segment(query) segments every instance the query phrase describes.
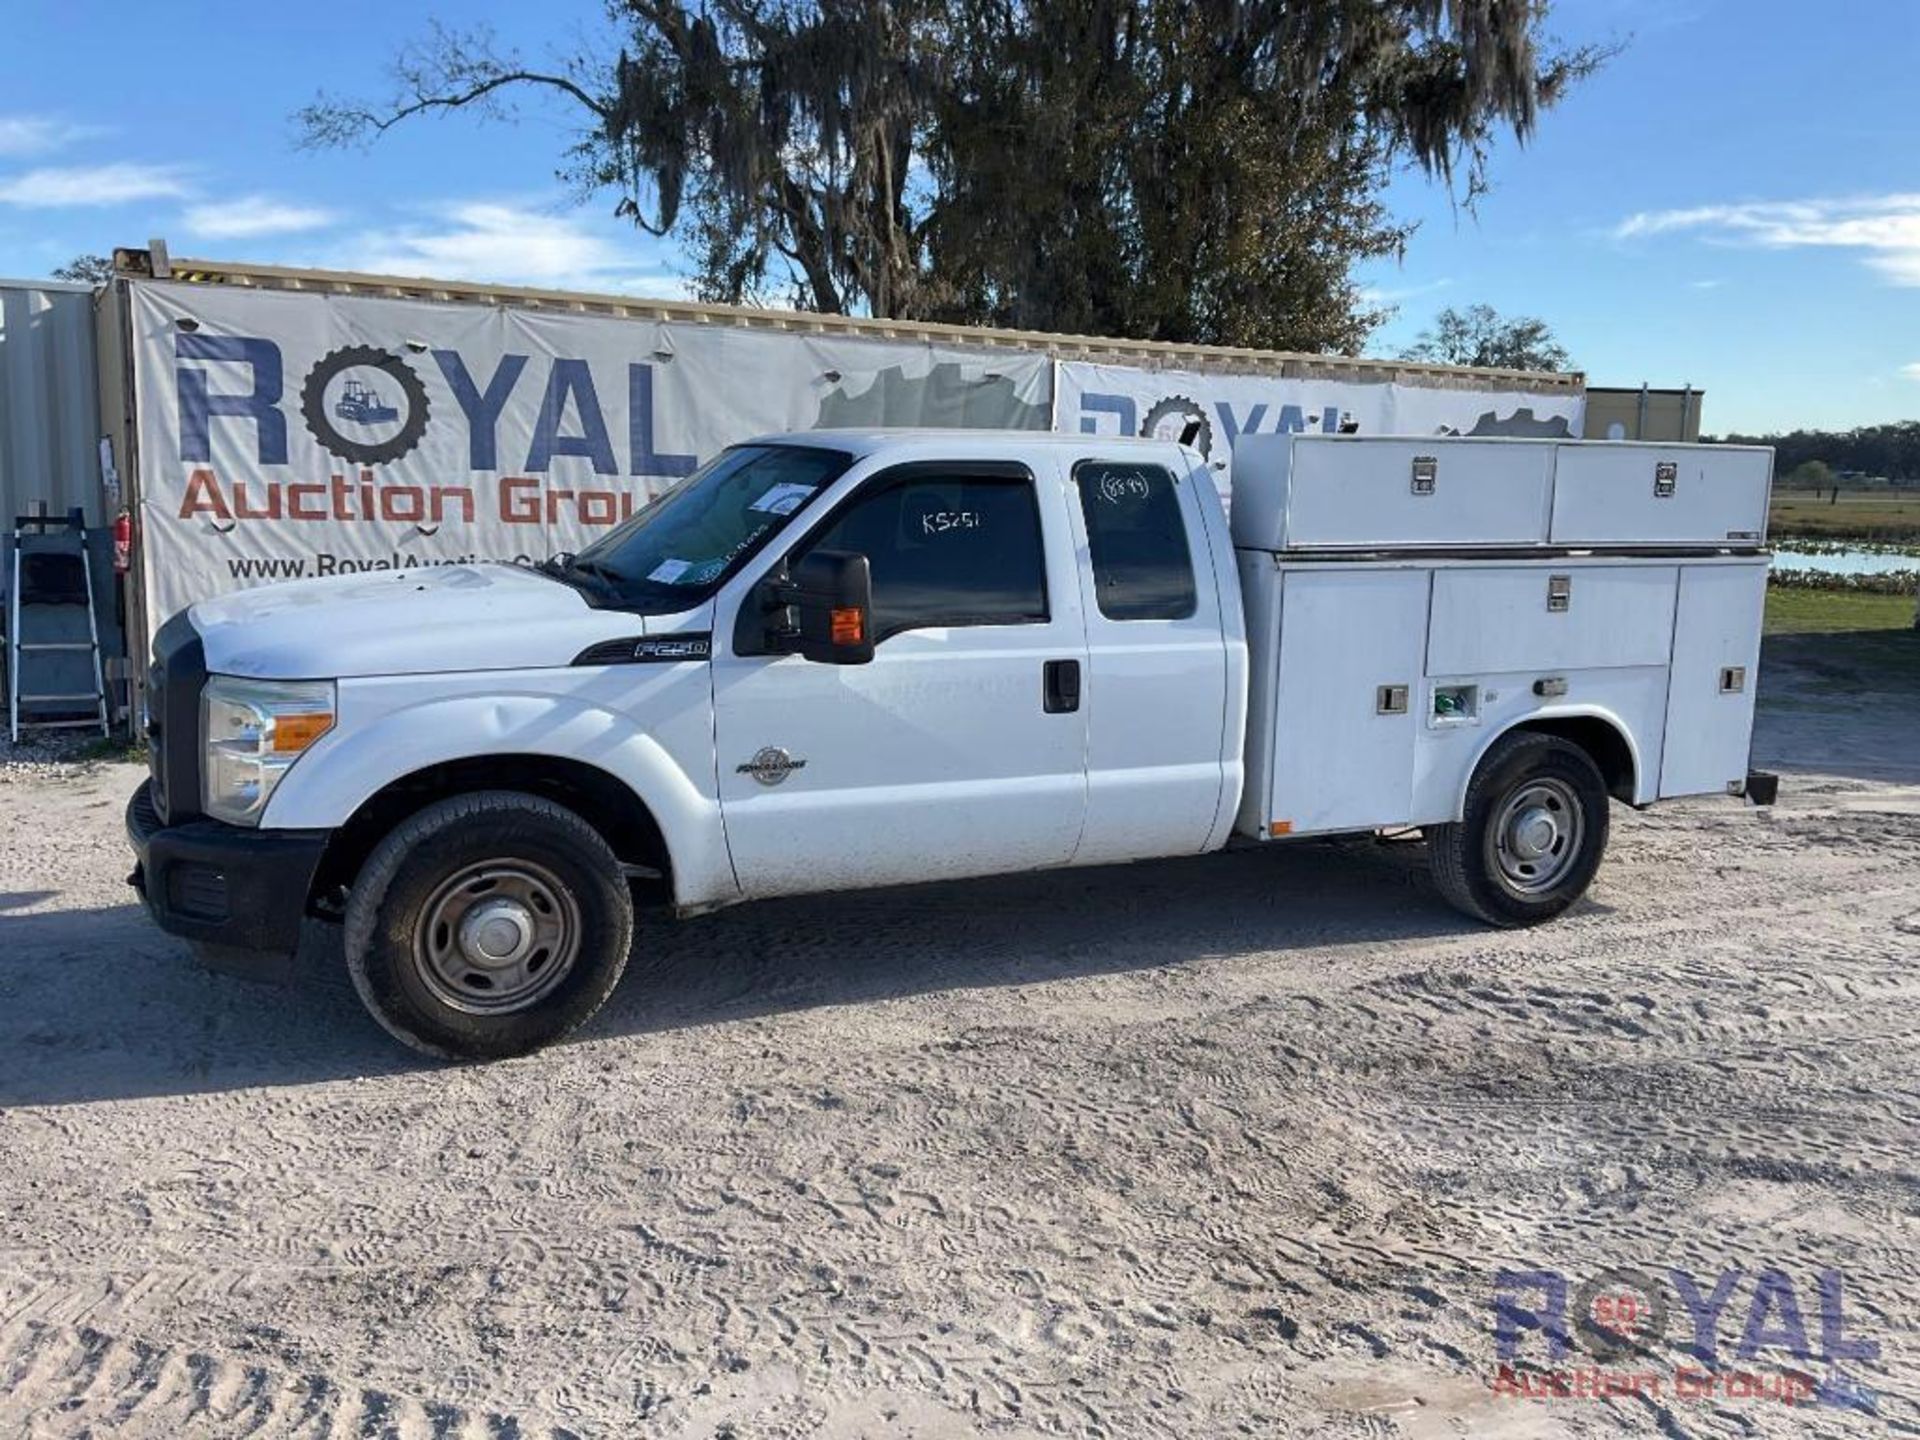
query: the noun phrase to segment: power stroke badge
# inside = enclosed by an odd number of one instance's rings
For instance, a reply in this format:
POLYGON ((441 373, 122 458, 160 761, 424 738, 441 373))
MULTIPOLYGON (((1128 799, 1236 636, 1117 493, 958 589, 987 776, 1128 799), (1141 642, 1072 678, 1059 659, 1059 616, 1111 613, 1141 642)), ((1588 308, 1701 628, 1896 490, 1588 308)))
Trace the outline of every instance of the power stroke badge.
POLYGON ((762 785, 774 786, 784 782, 794 771, 806 767, 805 759, 795 759, 783 747, 763 747, 751 759, 737 766, 737 773, 748 775, 762 785))

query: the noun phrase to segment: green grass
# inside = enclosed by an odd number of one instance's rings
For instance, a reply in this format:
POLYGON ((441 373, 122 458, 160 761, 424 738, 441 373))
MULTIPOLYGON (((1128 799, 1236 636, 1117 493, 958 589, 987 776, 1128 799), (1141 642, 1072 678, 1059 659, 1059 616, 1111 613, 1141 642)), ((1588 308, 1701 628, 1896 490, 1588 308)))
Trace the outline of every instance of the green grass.
POLYGON ((1920 494, 1863 493, 1850 495, 1843 490, 1836 503, 1812 492, 1775 490, 1772 503, 1769 534, 1776 539, 1794 537, 1920 543, 1920 494))
POLYGON ((1770 634, 1792 634, 1912 629, 1917 601, 1913 595, 1883 595, 1840 590, 1804 589, 1770 586, 1766 596, 1765 631, 1770 634))

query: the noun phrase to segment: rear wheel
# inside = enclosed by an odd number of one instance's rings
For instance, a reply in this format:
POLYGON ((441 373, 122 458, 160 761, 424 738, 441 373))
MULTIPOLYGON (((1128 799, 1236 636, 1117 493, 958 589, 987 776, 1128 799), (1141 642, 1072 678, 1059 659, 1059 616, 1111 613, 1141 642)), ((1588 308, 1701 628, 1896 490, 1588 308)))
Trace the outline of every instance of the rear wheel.
POLYGON ((588 1019, 608 997, 626 964, 632 937, 632 903, 621 866, 603 838, 577 814, 541 797, 505 791, 475 793, 435 803, 402 823, 375 848, 351 890, 344 934, 349 971, 361 999, 386 1030, 414 1048, 443 1057, 485 1059, 525 1053, 561 1037, 588 1019))
POLYGON ((1442 895, 1461 911, 1492 924, 1509 927, 1536 924, 1558 915, 1586 892, 1602 860, 1609 829, 1608 791, 1598 768, 1584 749, 1557 736, 1523 731, 1506 735, 1487 752, 1469 783, 1461 822, 1427 828, 1431 869, 1442 895))

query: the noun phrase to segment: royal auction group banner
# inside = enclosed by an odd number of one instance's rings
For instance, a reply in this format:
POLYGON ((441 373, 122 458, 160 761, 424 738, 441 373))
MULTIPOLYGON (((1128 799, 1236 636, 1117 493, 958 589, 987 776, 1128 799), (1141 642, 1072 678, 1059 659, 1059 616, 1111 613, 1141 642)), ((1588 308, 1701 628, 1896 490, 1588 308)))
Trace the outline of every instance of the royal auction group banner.
POLYGON ((1221 463, 1244 432, 1355 427, 1367 433, 1579 434, 1578 393, 1469 390, 1343 380, 1291 380, 1052 361, 1046 354, 438 302, 150 281, 131 286, 141 532, 150 626, 200 598, 269 581, 478 560, 531 560, 583 546, 726 446, 762 433, 841 426, 962 426, 1177 436, 1193 425, 1200 448, 1221 463))
POLYGON ((1177 438, 1191 429, 1194 443, 1213 463, 1223 498, 1229 499, 1232 448, 1243 434, 1302 432, 1422 435, 1459 434, 1578 438, 1581 432, 1585 399, 1577 390, 1522 391, 1370 382, 1346 379, 1294 378, 1149 369, 1089 362, 1061 362, 1056 367, 1055 428, 1068 433, 1143 435, 1177 438))
POLYGON ((532 559, 579 548, 726 446, 765 432, 868 425, 1046 428, 1051 372, 1046 357, 748 329, 353 296, 234 290, 153 281, 132 287, 142 537, 150 623, 155 626, 196 599, 267 581, 464 561, 532 559))

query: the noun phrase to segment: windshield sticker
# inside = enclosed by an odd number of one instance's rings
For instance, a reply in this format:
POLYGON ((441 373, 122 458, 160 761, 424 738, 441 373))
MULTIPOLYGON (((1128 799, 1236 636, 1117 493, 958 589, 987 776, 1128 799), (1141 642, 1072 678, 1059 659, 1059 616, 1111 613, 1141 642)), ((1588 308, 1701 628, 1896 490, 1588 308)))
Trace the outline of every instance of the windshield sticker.
POLYGON ((718 578, 728 565, 730 557, 723 556, 692 565, 686 570, 684 578, 681 583, 692 585, 705 584, 718 578))
POLYGON ((791 482, 784 482, 772 486, 750 505, 748 509, 777 515, 789 515, 814 493, 814 486, 791 482))
POLYGON ((651 581, 666 584, 690 583, 683 579, 687 572, 692 566, 692 562, 679 559, 668 559, 662 561, 646 578, 651 581))

